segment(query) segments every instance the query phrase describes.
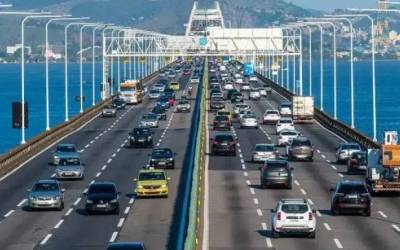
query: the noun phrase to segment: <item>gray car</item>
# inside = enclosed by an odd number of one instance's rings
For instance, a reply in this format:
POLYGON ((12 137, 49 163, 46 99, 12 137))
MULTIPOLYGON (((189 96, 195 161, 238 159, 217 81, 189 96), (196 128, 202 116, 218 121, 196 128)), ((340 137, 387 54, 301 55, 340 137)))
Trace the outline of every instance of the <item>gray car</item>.
POLYGON ((275 159, 279 156, 279 152, 275 147, 273 144, 256 144, 255 148, 253 152, 252 159, 253 162, 259 162, 264 163, 266 160, 275 159))
POLYGON ((80 156, 80 155, 77 151, 76 146, 73 144, 58 144, 56 148, 53 152, 52 163, 54 165, 58 165, 60 160, 60 159, 67 158, 76 158, 80 156))
POLYGON ((341 143, 337 149, 336 152, 336 159, 337 163, 342 163, 347 162, 347 161, 353 153, 362 151, 362 149, 360 145, 356 143, 341 143))
POLYGON ((288 146, 287 147, 287 152, 288 160, 304 160, 313 161, 313 153, 314 151, 313 146, 308 138, 301 136, 294 138, 290 141, 288 146))
POLYGON ((50 180, 46 179, 44 180, 39 180, 34 183, 32 189, 28 190, 29 194, 28 195, 28 205, 31 210, 36 209, 53 209, 63 210, 64 206, 64 194, 65 190, 60 188, 59 182, 56 180, 50 180))
POLYGON ((284 186, 289 189, 292 189, 292 176, 291 172, 293 169, 289 167, 288 162, 285 160, 267 160, 264 164, 264 166, 260 168, 260 184, 261 188, 266 188, 270 186, 280 185, 284 186))
POLYGON ((181 100, 177 103, 176 108, 176 112, 180 113, 181 112, 190 112, 191 110, 191 105, 189 101, 187 100, 181 100))
POLYGON ((80 160, 80 158, 65 158, 61 159, 55 171, 56 175, 55 177, 58 179, 84 179, 84 167, 80 160))
POLYGON ((149 113, 151 114, 147 114, 143 115, 141 120, 139 124, 139 127, 152 128, 158 128, 159 124, 159 120, 157 115, 155 114, 149 113))
POLYGON ((102 117, 116 117, 117 113, 117 108, 113 105, 108 105, 104 107, 102 111, 102 117))

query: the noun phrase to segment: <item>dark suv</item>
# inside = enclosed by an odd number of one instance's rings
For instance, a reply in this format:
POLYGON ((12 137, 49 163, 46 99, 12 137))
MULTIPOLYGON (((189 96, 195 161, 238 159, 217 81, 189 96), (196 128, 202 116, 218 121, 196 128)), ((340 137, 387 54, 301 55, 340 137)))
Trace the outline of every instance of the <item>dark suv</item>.
POLYGON ((236 149, 237 139, 231 134, 217 134, 214 139, 210 139, 212 140, 212 154, 219 154, 236 156, 236 149))
POLYGON ((156 114, 159 120, 166 120, 167 118, 166 108, 158 105, 154 106, 151 112, 154 114, 156 114))
POLYGON ((366 185, 361 181, 350 181, 348 180, 344 181, 339 181, 335 188, 330 191, 333 192, 331 203, 331 215, 337 215, 343 212, 347 212, 360 213, 366 216, 370 216, 371 212, 371 196, 367 189, 366 185))
POLYGON ((147 128, 134 128, 129 134, 129 138, 130 146, 135 147, 141 146, 144 147, 152 147, 153 145, 153 136, 154 132, 151 129, 147 128))
POLYGON ((150 160, 150 167, 157 168, 166 168, 173 169, 175 166, 175 157, 176 153, 173 153, 172 149, 166 148, 155 148, 157 149, 153 149, 152 153, 150 155, 151 159, 150 160))
POLYGON ((264 166, 260 168, 260 184, 261 188, 266 188, 270 186, 284 186, 288 189, 292 189, 292 176, 291 172, 293 169, 289 167, 287 160, 267 160, 264 164, 264 166))
POLYGON ((351 154, 351 155, 347 162, 347 174, 350 174, 362 172, 366 171, 367 167, 367 152, 363 151, 359 151, 351 154))
POLYGON ((111 182, 95 182, 90 185, 86 194, 86 209, 87 213, 100 212, 107 212, 112 213, 119 214, 119 192, 118 192, 115 184, 111 182))

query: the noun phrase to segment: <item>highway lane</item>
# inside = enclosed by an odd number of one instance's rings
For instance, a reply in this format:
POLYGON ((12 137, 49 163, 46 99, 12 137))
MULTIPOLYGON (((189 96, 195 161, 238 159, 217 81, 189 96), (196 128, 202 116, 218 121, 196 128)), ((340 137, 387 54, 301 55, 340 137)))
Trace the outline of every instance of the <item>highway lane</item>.
MULTIPOLYGON (((38 243, 38 249, 104 249, 109 241, 125 240, 119 236, 119 232, 127 228, 140 231, 141 229, 132 224, 132 220, 135 222, 140 218, 150 217, 156 219, 159 215, 153 208, 153 204, 138 216, 136 216, 136 207, 143 203, 151 200, 137 200, 134 195, 133 191, 135 186, 133 180, 136 177, 139 170, 148 163, 148 155, 152 149, 132 149, 121 145, 116 148, 116 155, 111 162, 107 164, 107 169, 95 180, 110 180, 115 182, 120 192, 122 192, 120 201, 121 211, 119 215, 94 215, 88 216, 84 211, 84 196, 75 209, 69 216, 65 218, 61 227, 55 229, 50 232, 51 238, 44 242, 42 241, 38 243)), ((189 128, 191 114, 174 114, 172 107, 169 111, 168 120, 160 123, 161 126, 156 130, 154 145, 167 146, 171 145, 172 149, 178 151, 177 160, 177 166, 180 166, 183 160, 185 148, 179 147, 174 147, 176 141, 177 135, 170 135, 171 131, 175 130, 176 122, 185 122, 189 128)), ((166 204, 170 204, 169 208, 174 206, 180 172, 179 168, 175 170, 167 171, 172 178, 171 184, 171 192, 168 199, 157 199, 164 211, 168 211, 166 204)), ((156 247, 153 249, 162 249, 165 245, 161 242, 166 242, 169 236, 168 231, 161 227, 158 227, 158 234, 163 234, 163 241, 157 241, 158 244, 163 244, 162 248, 156 247)), ((131 128, 140 121, 141 114, 138 114, 135 118, 130 121, 129 127, 131 128)), ((188 78, 184 77, 180 81, 182 88, 186 85, 188 78)), ((147 113, 153 106, 152 104, 145 107, 141 113, 147 113)), ((172 219, 172 215, 168 214, 165 221, 171 223, 172 219)), ((179 132, 180 140, 188 140, 187 136, 183 137, 179 132)), ((127 236, 132 237, 129 233, 127 236)), ((148 240, 149 244, 152 242, 148 240)))

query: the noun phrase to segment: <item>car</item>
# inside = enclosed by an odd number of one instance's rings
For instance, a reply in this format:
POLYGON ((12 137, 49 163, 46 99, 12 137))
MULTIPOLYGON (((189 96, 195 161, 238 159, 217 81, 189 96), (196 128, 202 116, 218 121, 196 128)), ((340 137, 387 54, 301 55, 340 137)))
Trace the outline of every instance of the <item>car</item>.
POLYGON ((172 71, 171 70, 168 74, 168 78, 172 79, 176 77, 176 73, 172 71))
POLYGON ((52 164, 57 166, 60 160, 60 159, 64 158, 79 157, 80 155, 76 148, 75 144, 71 144, 63 143, 62 144, 58 144, 52 154, 52 164))
POLYGON ((304 160, 313 161, 313 157, 314 149, 312 144, 310 140, 307 138, 303 136, 299 136, 297 137, 292 139, 286 147, 286 151, 288 158, 288 160, 304 160))
POLYGON ((273 144, 266 144, 262 143, 264 144, 256 144, 254 149, 252 153, 252 162, 259 163, 263 163, 267 160, 273 159, 277 159, 279 155, 279 151, 277 150, 273 144))
POLYGON ((367 168, 367 159, 368 157, 367 152, 363 151, 358 151, 352 153, 347 162, 347 173, 350 174, 356 173, 359 172, 365 172, 367 168))
POLYGON ((107 181, 95 181, 89 185, 87 192, 85 192, 86 198, 85 209, 88 214, 90 214, 98 212, 119 214, 120 209, 119 204, 119 196, 120 192, 118 192, 115 183, 107 181))
POLYGON ((283 129, 285 130, 281 130, 278 134, 277 141, 277 145, 280 146, 284 146, 288 145, 291 140, 295 138, 296 138, 301 135, 301 133, 295 130, 289 130, 283 129))
POLYGON ((267 96, 267 92, 265 88, 260 87, 259 89, 258 87, 258 89, 260 93, 261 98, 262 97, 266 97, 267 96))
POLYGON ((272 93, 272 87, 268 84, 264 84, 263 87, 267 95, 271 95, 272 93))
POLYGON ((263 116, 263 124, 276 124, 281 118, 279 111, 277 110, 267 109, 269 110, 266 110, 263 116))
POLYGON ((151 112, 152 114, 156 114, 159 120, 167 120, 167 111, 165 107, 160 106, 156 105, 157 106, 154 106, 151 112))
POLYGON ((341 213, 360 213, 366 216, 371 216, 371 196, 364 182, 356 180, 343 180, 338 182, 335 188, 329 189, 332 193, 331 206, 331 215, 337 215, 341 213))
POLYGON ((243 128, 253 128, 257 129, 259 125, 258 122, 257 116, 253 114, 246 114, 240 118, 240 127, 243 128))
POLYGON ((191 78, 190 83, 200 83, 200 77, 197 75, 193 75, 191 78))
POLYGON ((233 93, 230 99, 232 103, 234 103, 243 102, 244 100, 244 98, 242 94, 240 93, 233 93))
POLYGON ((240 92, 236 89, 230 89, 232 90, 228 90, 226 98, 227 100, 231 100, 232 96, 237 93, 238 93, 240 92))
POLYGON ((118 110, 120 110, 125 109, 126 105, 125 101, 121 98, 116 98, 112 100, 112 105, 118 110))
POLYGON ((55 171, 55 178, 59 180, 64 179, 84 179, 84 164, 81 162, 80 157, 72 157, 70 158, 64 158, 60 159, 59 163, 56 168, 55 171))
POLYGON ((250 91, 250 84, 248 83, 242 83, 240 89, 240 91, 250 91))
POLYGON ((157 99, 161 96, 162 90, 160 89, 156 89, 154 88, 150 90, 149 94, 149 98, 152 99, 157 99))
POLYGON ((232 121, 233 117, 231 112, 227 110, 218 110, 216 114, 216 116, 221 116, 219 115, 226 116, 228 117, 230 122, 232 123, 232 121))
POLYGON ((280 111, 281 116, 291 116, 292 114, 292 112, 291 105, 292 104, 284 102, 286 103, 282 103, 280 106, 279 113, 280 111))
POLYGON ((139 123, 139 127, 152 128, 158 128, 159 124, 159 120, 157 114, 150 113, 148 114, 144 114, 142 117, 142 118, 139 123))
POLYGON ((103 108, 102 113, 102 117, 116 117, 117 115, 117 109, 114 105, 110 104, 108 105, 107 105, 103 108))
POLYGON ((249 81, 252 82, 257 82, 258 80, 257 76, 256 75, 253 75, 249 76, 249 81))
POLYGON ((239 120, 243 118, 243 116, 247 115, 251 115, 254 114, 252 111, 248 110, 242 110, 240 111, 238 116, 239 120))
POLYGON ((185 69, 182 74, 184 76, 190 76, 192 73, 193 72, 189 69, 185 69))
POLYGON ((275 186, 283 186, 288 189, 292 189, 292 172, 293 168, 289 167, 288 161, 281 159, 267 159, 264 163, 260 170, 260 187, 264 189, 268 187, 275 186))
POLYGON ((272 236, 275 238, 279 238, 282 233, 288 233, 303 234, 310 238, 316 238, 316 224, 317 226, 316 216, 314 215, 315 211, 311 207, 308 202, 304 199, 299 199, 293 198, 291 199, 281 199, 278 203, 275 209, 271 209, 272 217, 272 226, 271 224, 272 236))
POLYGON ((173 93, 167 92, 169 93, 165 93, 164 96, 166 96, 168 99, 168 103, 169 107, 171 107, 175 105, 176 101, 174 93, 173 93))
POLYGON ((166 76, 166 72, 164 71, 160 71, 159 73, 159 77, 165 77, 166 76))
POLYGON ((232 82, 228 82, 224 84, 224 90, 230 90, 234 89, 234 86, 232 82))
POLYGON ((28 206, 30 210, 41 209, 56 209, 60 211, 64 209, 64 194, 65 190, 61 188, 59 182, 56 180, 47 179, 43 179, 35 182, 30 190, 28 190, 28 206))
POLYGON ((232 125, 230 120, 228 116, 224 115, 218 115, 214 117, 213 126, 213 130, 219 130, 223 129, 230 130, 231 126, 232 125))
POLYGON ((149 156, 150 156, 149 166, 153 168, 166 168, 173 169, 175 166, 175 157, 176 153, 175 153, 169 148, 155 148, 149 156))
POLYGON ((148 197, 159 196, 168 197, 169 191, 168 186, 168 182, 169 178, 166 175, 165 171, 160 169, 143 169, 139 171, 138 178, 133 180, 136 182, 136 186, 135 193, 138 198, 144 197, 148 197))
POLYGON ((256 88, 252 88, 254 89, 250 89, 249 95, 249 99, 252 100, 259 100, 261 97, 259 90, 256 88))
POLYGON ((149 128, 134 128, 129 134, 129 142, 131 147, 153 147, 153 138, 154 132, 149 128))
POLYGON ((107 250, 146 250, 144 243, 140 242, 112 242, 114 243, 109 243, 107 247, 107 250))
POLYGON ((156 106, 160 106, 167 109, 170 108, 170 104, 169 97, 164 95, 162 95, 157 99, 156 106))
POLYGON ((169 84, 169 88, 175 91, 179 91, 180 90, 180 86, 178 82, 172 82, 169 84))
POLYGON ((346 162, 350 157, 352 153, 362 151, 362 150, 361 146, 357 143, 341 143, 337 149, 336 150, 336 161, 338 164, 346 162))
POLYGON ((281 119, 277 122, 276 126, 276 130, 277 134, 284 130, 295 130, 294 124, 292 119, 287 117, 281 117, 281 119))
POLYGON ((186 112, 184 113, 189 112, 191 111, 191 106, 190 101, 186 100, 182 100, 178 101, 178 102, 176 106, 176 112, 179 113, 186 112))
POLYGON ((225 107, 225 103, 223 98, 211 98, 210 103, 210 110, 217 110, 224 109, 225 107))
POLYGON ((251 111, 251 106, 245 103, 237 103, 239 104, 235 104, 233 110, 233 115, 235 118, 239 117, 240 110, 241 111, 251 111))
POLYGON ((223 98, 224 96, 222 92, 212 92, 210 95, 211 100, 213 98, 223 98))
POLYGON ((236 85, 237 84, 243 84, 244 82, 243 78, 242 77, 239 77, 235 78, 236 85))
POLYGON ((213 155, 229 155, 236 156, 236 146, 238 139, 233 136, 232 134, 228 133, 224 134, 217 134, 212 140, 211 138, 212 144, 211 151, 213 155))

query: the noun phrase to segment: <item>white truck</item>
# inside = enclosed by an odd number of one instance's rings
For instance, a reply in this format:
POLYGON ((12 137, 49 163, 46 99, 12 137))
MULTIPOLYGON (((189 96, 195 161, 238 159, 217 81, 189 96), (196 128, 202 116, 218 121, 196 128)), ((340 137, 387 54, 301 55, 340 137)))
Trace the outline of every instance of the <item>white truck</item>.
POLYGON ((297 123, 304 122, 313 122, 314 120, 314 98, 310 96, 294 96, 292 100, 292 114, 294 122, 299 122, 297 123))

